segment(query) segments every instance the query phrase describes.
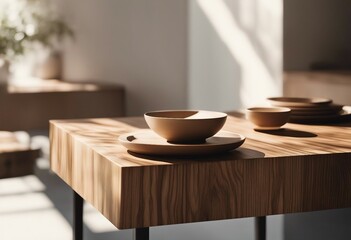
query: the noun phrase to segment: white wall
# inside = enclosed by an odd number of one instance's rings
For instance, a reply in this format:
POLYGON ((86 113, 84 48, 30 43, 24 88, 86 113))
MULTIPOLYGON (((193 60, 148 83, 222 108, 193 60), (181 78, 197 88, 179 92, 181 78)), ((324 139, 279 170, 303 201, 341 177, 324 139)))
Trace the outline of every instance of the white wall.
POLYGON ((232 110, 263 103, 267 96, 274 96, 281 95, 282 90, 282 0, 194 0, 189 2, 189 78, 189 105, 193 108, 204 108, 220 110, 232 110))
MULTIPOLYGON (((124 84, 127 89, 127 111, 129 115, 140 114, 150 109, 171 108, 199 108, 217 110, 228 110, 239 109, 252 104, 261 104, 266 96, 281 95, 282 37, 282 0, 99 0, 65 0, 60 2, 64 13, 76 31, 76 41, 66 44, 64 78, 76 80, 95 79, 124 84)), ((151 229, 151 237, 156 240, 189 239, 210 240, 214 239, 249 240, 254 238, 253 218, 159 227, 151 229)), ((282 216, 268 217, 268 239, 278 240, 282 239, 282 216)))
POLYGON ((282 38, 282 0, 193 0, 189 1, 157 0, 121 0, 83 1, 71 1, 65 0, 60 2, 67 18, 76 31, 76 38, 74 42, 68 41, 65 48, 64 75, 66 79, 77 80, 93 79, 110 82, 117 82, 125 85, 127 92, 127 113, 131 115, 140 114, 151 109, 176 108, 197 108, 219 110, 231 110, 262 103, 267 96, 281 95, 282 38))
POLYGON ((77 80, 97 80, 124 84, 127 91, 127 113, 131 115, 140 114, 151 109, 174 108, 185 108, 187 103, 186 90, 187 64, 187 41, 186 36, 187 32, 187 9, 186 0, 83 0, 65 0, 60 2, 63 12, 75 31, 76 35, 74 42, 68 42, 65 48, 64 67, 64 75, 66 79, 77 80))

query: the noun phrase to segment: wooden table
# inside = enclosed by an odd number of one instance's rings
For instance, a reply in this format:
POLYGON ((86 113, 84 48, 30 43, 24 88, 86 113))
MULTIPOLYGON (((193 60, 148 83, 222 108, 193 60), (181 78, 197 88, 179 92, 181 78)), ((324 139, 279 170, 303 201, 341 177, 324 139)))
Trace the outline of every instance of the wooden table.
POLYGON ((0 85, 0 129, 10 131, 27 130, 47 130, 49 126, 48 122, 52 119, 86 118, 97 117, 119 117, 124 116, 124 88, 120 85, 106 84, 90 82, 72 82, 56 80, 27 79, 22 81, 10 83, 9 85, 0 85))
POLYGON ((163 225, 249 217, 258 217, 259 234, 258 239, 265 239, 265 216, 269 215, 312 211, 351 207, 351 124, 322 126, 310 125, 287 124, 284 130, 267 132, 254 131, 251 123, 232 114, 227 119, 224 130, 240 133, 248 138, 239 149, 226 154, 193 158, 148 157, 128 153, 124 147, 118 144, 117 138, 121 134, 147 127, 143 118, 91 119, 81 120, 51 121, 50 139, 51 143, 51 169, 76 191, 76 240, 81 238, 81 225, 82 197, 96 208, 119 229, 136 228, 137 239, 148 239, 148 227, 163 225))

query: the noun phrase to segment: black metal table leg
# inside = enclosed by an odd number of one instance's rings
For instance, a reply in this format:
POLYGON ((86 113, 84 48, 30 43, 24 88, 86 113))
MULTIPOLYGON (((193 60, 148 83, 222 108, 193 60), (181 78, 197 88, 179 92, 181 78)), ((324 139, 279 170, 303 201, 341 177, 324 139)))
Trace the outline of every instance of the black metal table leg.
POLYGON ((149 228, 136 228, 135 231, 135 240, 149 240, 149 228))
POLYGON ((83 198, 78 194, 74 191, 74 207, 73 226, 73 239, 76 240, 83 240, 83 198))
POLYGON ((260 217, 255 217, 255 240, 266 240, 266 216, 262 216, 260 217))

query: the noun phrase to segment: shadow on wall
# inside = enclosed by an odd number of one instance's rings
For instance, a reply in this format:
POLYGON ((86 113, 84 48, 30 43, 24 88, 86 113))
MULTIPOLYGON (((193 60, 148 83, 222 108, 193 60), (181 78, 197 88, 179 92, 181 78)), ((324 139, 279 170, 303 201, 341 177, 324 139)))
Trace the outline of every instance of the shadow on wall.
POLYGON ((216 1, 196 0, 190 2, 189 59, 189 85, 190 97, 189 102, 191 107, 198 106, 223 110, 230 110, 260 103, 268 96, 281 94, 282 55, 281 43, 282 5, 280 0, 275 0, 273 4, 269 2, 252 0, 247 1, 237 0, 220 0, 216 1))
POLYGON ((117 1, 105 0, 101 1, 91 0, 79 0, 75 1, 61 0, 60 3, 62 12, 75 30, 75 41, 65 43, 64 66, 64 75, 66 79, 77 80, 92 79, 107 82, 118 82, 126 87, 126 105, 127 115, 139 115, 150 110, 170 108, 186 108, 187 48, 187 0, 150 0, 146 1, 134 0, 121 0, 117 1))
POLYGON ((190 32, 190 47, 189 72, 190 104, 192 108, 227 110, 234 109, 242 105, 240 95, 235 92, 241 88, 241 80, 242 78, 240 65, 232 54, 212 23, 206 12, 203 10, 197 1, 191 1, 191 13, 190 32))
POLYGON ((283 46, 284 56, 284 70, 292 71, 293 70, 340 70, 351 69, 351 16, 350 12, 351 6, 351 1, 347 0, 336 0, 332 1, 326 0, 307 0, 303 1, 287 0, 284 3, 284 42, 283 46))

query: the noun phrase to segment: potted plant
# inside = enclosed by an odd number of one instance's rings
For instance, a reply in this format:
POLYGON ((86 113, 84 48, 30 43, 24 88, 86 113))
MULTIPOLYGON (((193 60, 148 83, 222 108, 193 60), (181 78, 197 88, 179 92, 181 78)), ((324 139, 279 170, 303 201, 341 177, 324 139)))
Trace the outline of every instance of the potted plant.
MULTIPOLYGON (((51 8, 50 1, 40 0, 1 0, 3 1, 0 5, 0 81, 4 82, 6 79, 9 72, 9 67, 12 61, 18 57, 24 54, 35 45, 40 45, 55 52, 57 43, 67 36, 73 37, 73 31, 51 8)), ((53 56, 57 56, 56 52, 53 56)))

